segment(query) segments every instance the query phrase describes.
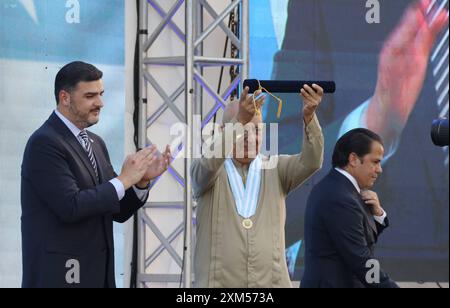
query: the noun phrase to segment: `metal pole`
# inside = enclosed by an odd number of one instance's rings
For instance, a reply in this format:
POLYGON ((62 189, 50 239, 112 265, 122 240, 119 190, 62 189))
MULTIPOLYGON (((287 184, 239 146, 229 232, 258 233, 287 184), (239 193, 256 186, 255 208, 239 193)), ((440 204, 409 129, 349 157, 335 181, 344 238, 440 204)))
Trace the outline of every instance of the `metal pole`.
POLYGON ((184 269, 184 288, 191 288, 192 284, 191 270, 192 256, 191 252, 192 240, 192 211, 193 205, 192 196, 190 171, 191 167, 191 161, 193 153, 193 111, 195 96, 193 85, 194 51, 194 21, 193 17, 194 11, 194 4, 195 0, 186 0, 185 5, 185 20, 186 24, 185 28, 186 34, 186 50, 185 54, 186 58, 186 83, 185 87, 186 107, 186 122, 187 126, 185 152, 185 170, 186 180, 185 199, 186 203, 185 216, 185 238, 186 240, 184 250, 185 248, 184 269))
MULTIPOLYGON (((144 76, 144 65, 143 60, 145 57, 146 52, 143 48, 144 43, 147 36, 148 26, 148 6, 146 0, 140 0, 139 19, 139 75, 140 79, 139 96, 139 113, 138 142, 140 148, 145 148, 147 141, 147 88, 144 76)), ((138 275, 141 273, 145 273, 145 226, 142 217, 142 209, 138 213, 138 275)), ((138 287, 143 287, 144 285, 139 284, 139 277, 137 277, 138 287)))
MULTIPOLYGON (((249 77, 249 0, 241 0, 241 13, 240 22, 242 29, 241 28, 242 38, 242 48, 241 50, 243 66, 242 69, 242 82, 249 77)), ((242 83, 241 86, 242 89, 242 83)))
MULTIPOLYGON (((203 7, 200 2, 196 2, 194 10, 195 17, 194 15, 195 25, 195 33, 194 37, 198 37, 202 33, 203 29, 203 7)), ((197 115, 202 114, 203 104, 203 97, 201 84, 195 83, 195 99, 194 114, 197 115)), ((203 68, 199 66, 196 60, 196 55, 203 55, 204 51, 203 41, 200 45, 195 48, 194 53, 194 66, 198 71, 199 69, 203 75, 203 68)))

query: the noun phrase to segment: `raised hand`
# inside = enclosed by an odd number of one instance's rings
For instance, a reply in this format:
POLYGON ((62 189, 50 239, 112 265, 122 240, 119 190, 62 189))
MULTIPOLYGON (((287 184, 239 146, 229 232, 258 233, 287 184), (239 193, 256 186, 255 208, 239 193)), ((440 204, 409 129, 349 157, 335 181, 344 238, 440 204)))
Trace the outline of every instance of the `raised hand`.
POLYGON ((254 98, 258 97, 263 92, 260 90, 256 91, 253 96, 249 95, 249 87, 246 87, 243 91, 239 103, 239 110, 238 114, 237 119, 241 124, 245 125, 251 121, 260 110, 265 101, 265 97, 263 96, 255 101, 254 98))
POLYGON ((323 99, 324 91, 319 85, 313 84, 313 88, 305 84, 300 94, 303 100, 304 106, 303 113, 305 124, 309 124, 312 120, 316 111, 323 99))
POLYGON ((433 11, 428 16, 427 11, 431 0, 422 0, 416 2, 409 7, 397 27, 385 43, 380 56, 377 85, 375 92, 368 109, 367 114, 374 115, 366 118, 368 128, 380 134, 387 143, 398 136, 402 132, 422 90, 431 52, 438 35, 445 27, 448 22, 448 11, 444 9, 439 13, 433 11), (438 15, 432 22, 431 17, 436 14, 438 15))

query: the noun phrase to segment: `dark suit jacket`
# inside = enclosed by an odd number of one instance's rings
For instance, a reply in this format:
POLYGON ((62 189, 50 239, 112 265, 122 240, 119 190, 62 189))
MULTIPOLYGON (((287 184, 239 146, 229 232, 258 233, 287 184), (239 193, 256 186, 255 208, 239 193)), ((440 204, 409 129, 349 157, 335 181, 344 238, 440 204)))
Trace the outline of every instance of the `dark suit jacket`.
POLYGON ((144 204, 137 197, 133 189, 128 190, 123 200, 119 202, 115 187, 108 181, 116 177, 104 141, 98 136, 89 132, 89 136, 93 141, 93 149, 97 162, 100 181, 96 178, 94 170, 85 151, 76 138, 54 112, 45 124, 34 133, 29 140, 25 150, 22 167, 21 201, 22 205, 22 235, 23 277, 22 286, 27 288, 32 287, 85 287, 92 288, 115 287, 113 229, 113 221, 125 222, 144 204), (80 276, 80 284, 67 284, 66 274, 76 267, 70 264, 70 259, 79 262, 80 276))
POLYGON ((335 170, 334 170, 319 183, 315 186, 308 200, 305 219, 305 272, 301 284, 301 288, 360 288, 369 287, 392 288, 397 286, 381 269, 379 284, 370 284, 366 282, 366 277, 371 267, 366 267, 367 261, 375 259, 374 250, 379 234, 389 225, 383 226, 376 222, 354 186, 347 178, 335 170))

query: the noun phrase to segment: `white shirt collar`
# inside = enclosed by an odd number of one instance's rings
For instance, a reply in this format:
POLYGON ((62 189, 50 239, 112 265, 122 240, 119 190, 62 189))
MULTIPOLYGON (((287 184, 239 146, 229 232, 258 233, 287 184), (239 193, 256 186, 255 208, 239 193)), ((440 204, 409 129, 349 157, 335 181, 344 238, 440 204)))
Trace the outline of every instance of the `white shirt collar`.
POLYGON ((335 168, 336 172, 337 171, 346 177, 347 179, 351 181, 351 182, 354 186, 358 192, 359 193, 361 193, 361 189, 358 184, 356 180, 351 174, 344 170, 339 168, 335 168))
POLYGON ((78 140, 78 137, 81 132, 81 130, 77 127, 69 120, 56 109, 54 112, 69 129, 78 140))

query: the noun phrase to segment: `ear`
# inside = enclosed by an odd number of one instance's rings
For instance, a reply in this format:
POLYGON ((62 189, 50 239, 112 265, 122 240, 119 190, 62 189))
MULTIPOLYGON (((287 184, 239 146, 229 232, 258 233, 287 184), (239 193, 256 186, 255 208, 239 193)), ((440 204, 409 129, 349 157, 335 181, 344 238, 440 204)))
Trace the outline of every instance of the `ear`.
POLYGON ((359 161, 360 161, 359 158, 356 154, 357 153, 351 153, 349 156, 349 164, 351 167, 355 167, 357 166, 359 161))
POLYGON ((70 95, 67 91, 63 90, 61 90, 59 94, 59 103, 64 106, 66 106, 66 107, 70 105, 70 95))

